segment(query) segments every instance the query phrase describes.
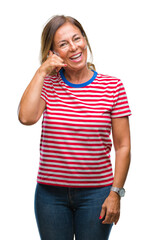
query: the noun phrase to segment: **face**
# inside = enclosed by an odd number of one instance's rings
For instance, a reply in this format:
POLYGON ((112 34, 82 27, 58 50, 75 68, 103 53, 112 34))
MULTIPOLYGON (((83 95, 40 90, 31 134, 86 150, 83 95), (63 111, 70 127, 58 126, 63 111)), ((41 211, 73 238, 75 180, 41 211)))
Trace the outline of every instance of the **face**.
POLYGON ((78 28, 74 25, 68 22, 64 24, 56 31, 54 38, 54 51, 59 54, 59 56, 65 61, 63 62, 67 64, 67 68, 75 70, 82 70, 80 69, 86 67, 87 59, 87 44, 86 40, 81 33, 80 29, 78 28))

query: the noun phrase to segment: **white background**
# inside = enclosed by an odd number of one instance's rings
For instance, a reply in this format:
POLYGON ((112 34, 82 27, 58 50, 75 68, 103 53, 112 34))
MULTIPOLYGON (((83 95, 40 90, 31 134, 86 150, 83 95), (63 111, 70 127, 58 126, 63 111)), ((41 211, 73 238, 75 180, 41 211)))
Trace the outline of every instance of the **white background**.
MULTIPOLYGON (((5 240, 9 239, 22 240, 39 240, 38 232, 34 215, 34 195, 39 159, 39 146, 41 126, 41 119, 35 126, 24 126, 20 124, 17 118, 17 108, 23 92, 39 66, 40 38, 43 26, 51 16, 58 14, 63 14, 73 16, 81 22, 87 33, 92 49, 96 68, 99 73, 107 74, 121 78, 125 86, 130 106, 133 114, 130 118, 132 145, 132 159, 130 171, 125 185, 126 191, 126 197, 122 199, 121 214, 121 218, 117 226, 114 226, 109 240, 140 239, 148 239, 148 219, 149 209, 148 205, 149 157, 148 151, 149 147, 148 134, 149 136, 149 100, 148 96, 149 66, 149 9, 147 0, 99 0, 85 1, 57 0, 53 1, 47 0, 38 1, 30 0, 23 1, 15 0, 11 1, 6 0, 1 3, 0 10, 0 31, 1 35, 0 54, 0 115, 0 212, 1 224, 0 239, 5 240)), ((112 162, 114 167, 114 153, 112 149, 112 162)))

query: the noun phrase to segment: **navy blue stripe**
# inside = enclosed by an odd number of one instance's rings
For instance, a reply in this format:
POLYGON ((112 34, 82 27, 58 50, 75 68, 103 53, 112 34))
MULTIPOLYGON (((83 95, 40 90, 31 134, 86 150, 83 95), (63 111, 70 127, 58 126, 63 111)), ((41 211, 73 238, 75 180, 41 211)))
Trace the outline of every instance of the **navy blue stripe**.
POLYGON ((68 86, 78 88, 84 87, 88 85, 93 82, 96 77, 98 73, 96 71, 92 70, 94 73, 91 79, 86 82, 79 84, 75 84, 68 81, 65 77, 63 71, 63 67, 60 71, 60 74, 62 79, 68 86))

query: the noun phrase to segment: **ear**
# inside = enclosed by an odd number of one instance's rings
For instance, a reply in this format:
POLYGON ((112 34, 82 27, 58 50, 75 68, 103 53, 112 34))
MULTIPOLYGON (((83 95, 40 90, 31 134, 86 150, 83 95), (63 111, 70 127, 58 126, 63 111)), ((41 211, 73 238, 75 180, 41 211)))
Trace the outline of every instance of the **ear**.
POLYGON ((50 49, 47 55, 47 59, 48 57, 53 55, 53 53, 50 49))
POLYGON ((87 43, 84 48, 84 50, 87 49, 87 43))

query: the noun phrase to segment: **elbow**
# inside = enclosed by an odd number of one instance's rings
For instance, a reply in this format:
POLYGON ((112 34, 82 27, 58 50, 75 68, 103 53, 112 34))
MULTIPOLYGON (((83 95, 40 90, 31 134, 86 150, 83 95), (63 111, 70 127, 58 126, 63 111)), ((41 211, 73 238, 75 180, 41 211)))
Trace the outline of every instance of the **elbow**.
POLYGON ((26 114, 24 114, 18 107, 18 119, 21 124, 26 125, 31 125, 35 124, 38 120, 39 119, 34 119, 26 116, 26 114))
POLYGON ((33 125, 38 121, 32 120, 28 120, 30 119, 23 118, 19 116, 18 115, 18 119, 21 124, 26 125, 33 125))
POLYGON ((21 124, 26 125, 32 125, 36 123, 38 121, 35 121, 24 118, 20 115, 18 115, 18 119, 21 124))
POLYGON ((19 116, 18 115, 18 119, 21 124, 26 125, 32 125, 36 123, 37 122, 32 122, 26 119, 19 116))
POLYGON ((125 152, 129 157, 131 154, 131 146, 129 145, 123 145, 125 146, 120 146, 122 147, 115 148, 115 152, 125 152))

